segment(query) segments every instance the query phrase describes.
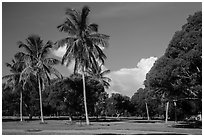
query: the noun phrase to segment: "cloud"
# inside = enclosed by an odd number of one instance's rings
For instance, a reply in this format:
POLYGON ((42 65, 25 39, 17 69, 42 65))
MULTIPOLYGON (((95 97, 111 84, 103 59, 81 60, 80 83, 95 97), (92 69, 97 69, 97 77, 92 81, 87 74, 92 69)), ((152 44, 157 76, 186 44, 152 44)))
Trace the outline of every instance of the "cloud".
MULTIPOLYGON (((52 50, 52 54, 60 58, 62 58, 66 51, 66 46, 62 47, 57 48, 59 49, 54 49, 52 50)), ((71 61, 71 62, 67 68, 69 73, 71 73, 69 74, 73 73, 74 69, 74 61, 71 61)))
POLYGON ((57 49, 52 50, 52 54, 58 57, 62 58, 66 51, 66 46, 62 47, 60 47, 57 49))
POLYGON ((115 71, 111 72, 108 76, 109 77, 112 79, 111 84, 110 82, 111 86, 110 89, 107 90, 108 93, 117 92, 122 93, 120 94, 126 95, 131 97, 139 88, 143 88, 144 87, 143 83, 145 79, 146 75, 153 65, 154 63, 157 59, 157 57, 152 57, 148 58, 144 58, 140 60, 135 68, 123 68, 117 71, 115 71))

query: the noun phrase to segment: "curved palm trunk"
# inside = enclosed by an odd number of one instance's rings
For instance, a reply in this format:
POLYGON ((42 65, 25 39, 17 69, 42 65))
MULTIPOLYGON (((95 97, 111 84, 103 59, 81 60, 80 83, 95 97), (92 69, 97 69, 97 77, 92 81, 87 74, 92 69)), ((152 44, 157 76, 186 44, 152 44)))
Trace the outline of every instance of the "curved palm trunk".
POLYGON ((83 88, 84 102, 85 112, 86 120, 86 124, 89 125, 90 123, 89 124, 88 112, 87 108, 86 95, 85 82, 84 70, 83 69, 82 76, 83 84, 83 88))
POLYGON ((40 102, 40 106, 41 118, 41 122, 44 123, 43 115, 42 102, 42 97, 41 88, 40 77, 38 77, 38 81, 39 91, 40 102))
POLYGON ((22 89, 20 92, 20 121, 23 121, 22 108, 22 104, 23 100, 22 89))

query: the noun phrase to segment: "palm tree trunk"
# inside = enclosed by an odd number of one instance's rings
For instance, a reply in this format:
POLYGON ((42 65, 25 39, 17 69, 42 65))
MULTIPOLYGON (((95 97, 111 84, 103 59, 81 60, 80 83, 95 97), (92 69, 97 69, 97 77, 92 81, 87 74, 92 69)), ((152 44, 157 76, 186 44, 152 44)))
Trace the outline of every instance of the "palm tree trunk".
POLYGON ((22 91, 20 91, 20 121, 23 121, 22 110, 22 104, 23 98, 22 91))
POLYGON ((147 102, 145 102, 146 106, 147 115, 147 119, 150 120, 149 113, 148 109, 147 102))
POLYGON ((41 88, 40 77, 38 77, 38 82, 39 90, 40 104, 41 118, 41 122, 44 123, 43 115, 42 102, 42 97, 41 88))
POLYGON ((85 112, 86 120, 86 124, 89 125, 90 123, 89 124, 88 112, 87 108, 86 95, 85 82, 84 69, 82 72, 83 88, 84 102, 85 112))
POLYGON ((166 104, 166 116, 165 121, 167 124, 168 120, 168 112, 169 104, 169 100, 166 104))

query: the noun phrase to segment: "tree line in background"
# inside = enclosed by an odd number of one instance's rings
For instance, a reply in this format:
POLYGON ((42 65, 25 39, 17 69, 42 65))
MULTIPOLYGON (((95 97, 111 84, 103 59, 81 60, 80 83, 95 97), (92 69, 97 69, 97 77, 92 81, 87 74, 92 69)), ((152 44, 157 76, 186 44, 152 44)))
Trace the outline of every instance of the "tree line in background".
POLYGON ((109 36, 98 33, 98 24, 87 24, 87 17, 90 11, 88 7, 84 7, 81 12, 73 9, 67 9, 66 14, 68 17, 63 24, 58 26, 59 30, 67 34, 66 38, 58 41, 54 44, 48 41, 45 45, 38 35, 32 35, 26 39, 26 43, 20 42, 18 44, 20 48, 24 48, 25 52, 18 52, 14 57, 11 63, 6 64, 10 69, 11 74, 3 77, 8 80, 2 84, 2 112, 3 116, 14 115, 21 115, 22 121, 22 115, 26 115, 30 117, 41 115, 41 119, 43 123, 43 115, 50 116, 70 116, 70 120, 74 116, 85 116, 88 125, 89 124, 88 115, 97 117, 102 116, 136 116, 150 119, 157 118, 161 118, 182 120, 186 117, 197 114, 202 112, 202 12, 197 12, 188 18, 186 24, 182 26, 182 30, 175 33, 163 56, 158 59, 148 73, 144 82, 145 88, 139 88, 131 98, 117 93, 112 94, 109 96, 105 90, 110 86, 110 79, 104 76, 111 70, 102 70, 106 57, 101 47, 107 47, 109 36), (68 66, 72 60, 75 62, 74 73, 68 77, 63 77, 53 66, 61 63, 68 66), (49 57, 50 49, 59 47, 67 44, 66 52, 61 61, 49 57), (55 74, 58 78, 50 79, 50 74, 55 74))

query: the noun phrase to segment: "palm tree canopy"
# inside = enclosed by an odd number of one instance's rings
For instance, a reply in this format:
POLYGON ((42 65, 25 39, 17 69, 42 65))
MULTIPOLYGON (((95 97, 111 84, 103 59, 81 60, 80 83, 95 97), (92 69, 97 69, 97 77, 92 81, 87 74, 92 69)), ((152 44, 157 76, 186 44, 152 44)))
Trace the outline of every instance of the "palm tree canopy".
MULTIPOLYGON (((14 56, 14 60, 13 58, 11 63, 5 63, 5 64, 9 69, 10 67, 10 70, 11 74, 6 75, 2 77, 2 79, 6 79, 7 80, 5 86, 5 88, 10 87, 12 87, 14 91, 15 90, 19 88, 20 88, 19 78, 20 78, 21 71, 25 68, 25 64, 22 59, 22 57, 17 55, 16 53, 14 56)), ((26 83, 22 84, 25 85, 25 84, 26 83)))
POLYGON ((94 23, 90 24, 88 24, 88 17, 90 10, 87 6, 86 6, 82 8, 82 11, 78 11, 74 9, 69 9, 69 7, 66 11, 67 18, 65 19, 64 23, 60 25, 57 27, 59 30, 68 34, 67 37, 56 42, 56 48, 66 46, 66 51, 62 59, 62 64, 66 64, 67 67, 73 59, 74 61, 75 59, 75 67, 74 72, 75 72, 80 69, 84 68, 88 68, 91 66, 96 66, 97 64, 97 60, 103 63, 106 58, 106 56, 103 52, 101 48, 101 47, 105 48, 108 47, 108 43, 109 37, 108 35, 98 33, 98 25, 94 23))
POLYGON ((96 68, 88 69, 86 72, 95 79, 99 81, 101 85, 102 84, 105 88, 109 88, 110 86, 109 82, 111 82, 111 79, 105 76, 106 75, 110 73, 110 70, 105 70, 103 71, 102 67, 102 63, 101 65, 97 65, 97 67, 96 68))
POLYGON ((54 58, 48 57, 50 50, 52 47, 52 42, 50 41, 48 41, 45 45, 39 36, 37 35, 31 35, 26 39, 26 43, 21 42, 18 42, 19 48, 23 48, 24 50, 24 52, 20 52, 16 55, 21 56, 24 58, 24 59, 26 66, 22 72, 20 77, 20 81, 27 81, 27 80, 31 75, 32 74, 37 76, 40 77, 42 82, 48 81, 49 83, 50 79, 49 76, 52 74, 56 75, 58 78, 62 78, 62 75, 52 66, 59 64, 60 62, 60 61, 54 58))

